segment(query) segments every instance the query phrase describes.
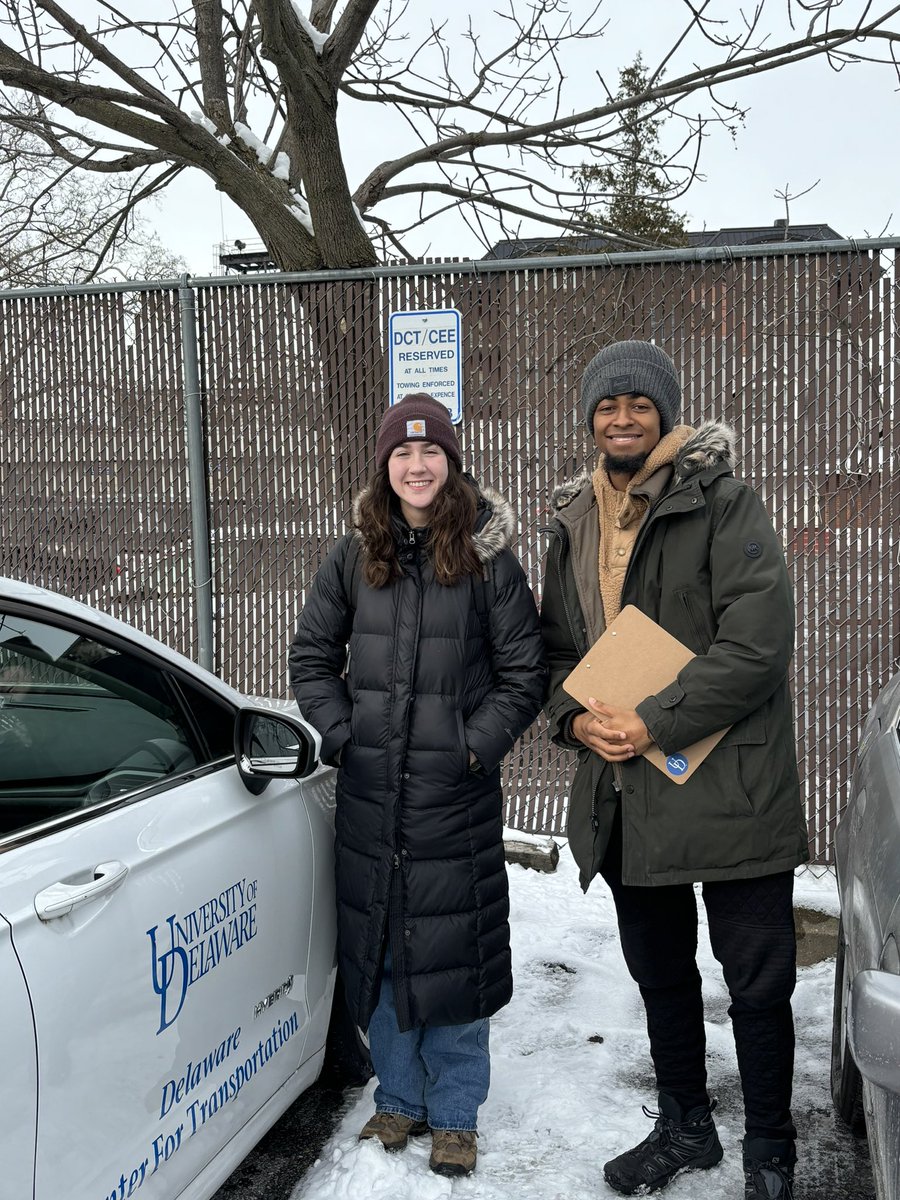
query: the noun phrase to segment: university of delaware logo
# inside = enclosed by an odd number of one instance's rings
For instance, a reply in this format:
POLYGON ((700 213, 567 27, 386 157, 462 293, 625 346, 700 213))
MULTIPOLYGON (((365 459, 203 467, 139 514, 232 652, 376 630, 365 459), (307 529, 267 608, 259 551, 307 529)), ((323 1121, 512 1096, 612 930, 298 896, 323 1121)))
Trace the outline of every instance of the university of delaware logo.
POLYGON ((682 754, 675 754, 670 756, 666 760, 666 767, 670 774, 674 776, 680 776, 685 774, 689 767, 688 759, 682 754))
POLYGON ((150 940, 152 986, 160 1001, 160 1019, 157 1036, 176 1020, 182 1009, 189 988, 255 937, 257 932, 256 917, 257 881, 243 878, 179 918, 175 913, 146 932, 150 940))

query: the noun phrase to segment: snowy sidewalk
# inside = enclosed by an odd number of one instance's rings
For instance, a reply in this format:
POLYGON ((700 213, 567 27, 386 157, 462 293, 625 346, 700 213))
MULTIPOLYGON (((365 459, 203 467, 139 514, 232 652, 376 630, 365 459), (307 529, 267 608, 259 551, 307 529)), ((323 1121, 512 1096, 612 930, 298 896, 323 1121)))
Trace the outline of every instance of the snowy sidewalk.
MULTIPOLYGON (((387 1156, 378 1144, 357 1142, 356 1135, 373 1109, 373 1082, 360 1093, 320 1157, 295 1190, 292 1200, 431 1200, 452 1196, 482 1200, 594 1200, 615 1195, 602 1181, 602 1162, 643 1138, 653 1124, 642 1114, 641 1106, 654 1107, 656 1099, 640 996, 626 971, 619 947, 611 898, 599 878, 584 897, 567 846, 562 848, 558 871, 550 876, 510 865, 515 992, 512 1002, 491 1021, 492 1083, 488 1101, 480 1111, 479 1164, 472 1178, 450 1181, 428 1171, 429 1137, 414 1140, 405 1153, 387 1156)), ((702 925, 699 955, 706 1005, 710 1090, 719 1100, 716 1118, 726 1158, 713 1170, 680 1176, 665 1192, 667 1200, 736 1200, 744 1194, 740 1158, 742 1112, 726 990, 702 925)), ((852 1171, 847 1154, 837 1147, 828 1091, 833 961, 802 969, 794 1003, 798 1042, 794 1105, 803 1175, 821 1173, 820 1144, 829 1140, 852 1171)), ((833 914, 838 910, 834 879, 827 875, 820 879, 807 872, 797 878, 797 902, 833 914)), ((843 1169, 828 1162, 825 1171, 831 1183, 825 1191, 803 1190, 799 1176, 797 1197, 849 1195, 836 1178, 843 1169)))

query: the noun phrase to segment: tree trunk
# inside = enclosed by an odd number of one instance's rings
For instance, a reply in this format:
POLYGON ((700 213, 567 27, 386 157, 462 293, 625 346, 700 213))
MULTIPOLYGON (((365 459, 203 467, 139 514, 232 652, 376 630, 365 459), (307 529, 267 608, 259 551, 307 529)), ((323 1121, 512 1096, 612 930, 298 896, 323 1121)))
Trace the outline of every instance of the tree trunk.
POLYGON ((288 271, 314 270, 330 264, 323 258, 317 241, 309 236, 298 216, 288 206, 283 196, 275 193, 282 187, 273 179, 271 187, 261 173, 257 176, 243 172, 230 172, 226 166, 214 175, 215 182, 250 219, 279 270, 288 271))
POLYGON ((291 133, 285 148, 291 160, 291 179, 295 186, 302 183, 322 261, 330 268, 376 266, 378 258, 353 203, 345 172, 337 125, 337 79, 330 76, 321 55, 317 53, 291 6, 270 2, 260 2, 258 10, 263 33, 262 54, 275 64, 283 84, 287 107, 286 127, 291 133))
POLYGON ((313 215, 315 237, 323 261, 331 267, 375 266, 379 260, 354 206, 347 181, 337 127, 337 94, 324 80, 318 80, 320 86, 308 87, 300 105, 295 107, 290 98, 288 105, 288 126, 296 131, 297 166, 303 179, 310 211, 313 215), (331 94, 323 96, 326 87, 331 94))

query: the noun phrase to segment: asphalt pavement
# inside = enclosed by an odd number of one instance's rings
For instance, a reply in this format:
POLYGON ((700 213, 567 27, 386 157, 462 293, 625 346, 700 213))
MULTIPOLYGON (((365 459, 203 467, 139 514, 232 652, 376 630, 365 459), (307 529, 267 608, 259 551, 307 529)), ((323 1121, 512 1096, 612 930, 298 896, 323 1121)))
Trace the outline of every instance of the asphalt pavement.
POLYGON ((345 1092, 317 1083, 297 1099, 216 1194, 213 1200, 287 1200, 307 1169, 313 1164, 331 1135, 347 1105, 352 1103, 357 1093, 353 1088, 345 1092))

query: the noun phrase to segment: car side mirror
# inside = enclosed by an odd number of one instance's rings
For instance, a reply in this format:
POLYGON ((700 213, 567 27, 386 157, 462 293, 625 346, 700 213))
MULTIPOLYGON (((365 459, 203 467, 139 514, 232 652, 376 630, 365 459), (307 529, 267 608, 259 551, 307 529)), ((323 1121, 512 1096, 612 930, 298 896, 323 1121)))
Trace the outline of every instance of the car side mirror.
POLYGON ((860 1072, 869 1082, 895 1093, 900 1093, 900 976, 883 970, 866 970, 856 974, 851 986, 848 1013, 848 1032, 851 1054, 860 1072))
POLYGON ((238 710, 235 721, 234 739, 235 757, 240 774, 254 792, 259 790, 259 781, 271 778, 301 778, 309 775, 316 767, 320 745, 318 735, 305 722, 286 713, 248 707, 238 710))

